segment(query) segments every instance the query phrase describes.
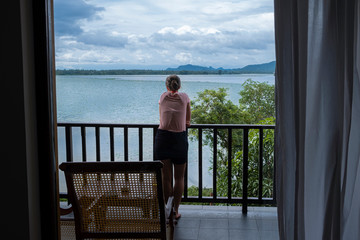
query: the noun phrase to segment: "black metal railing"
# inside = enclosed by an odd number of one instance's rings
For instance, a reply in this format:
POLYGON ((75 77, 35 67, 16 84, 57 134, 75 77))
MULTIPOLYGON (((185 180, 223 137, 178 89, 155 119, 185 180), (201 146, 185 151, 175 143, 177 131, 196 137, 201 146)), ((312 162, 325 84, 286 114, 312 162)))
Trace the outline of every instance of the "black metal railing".
MULTIPOLYGON (((276 200, 275 163, 272 162, 272 196, 264 198, 263 193, 264 145, 264 131, 274 131, 275 125, 253 125, 231 124, 193 124, 190 128, 193 134, 191 135, 197 140, 198 180, 198 196, 188 196, 188 170, 185 174, 185 186, 182 202, 217 203, 242 204, 242 213, 247 213, 247 208, 249 204, 264 205, 276 205, 276 200), (249 130, 258 130, 258 140, 258 154, 257 159, 258 163, 258 196, 249 196, 248 192, 249 178, 248 172, 249 164, 249 130), (227 132, 225 139, 226 140, 227 182, 227 196, 218 196, 217 191, 218 152, 218 137, 220 131, 222 133, 227 132), (241 196, 232 196, 232 187, 234 176, 232 176, 232 164, 234 156, 234 131, 241 131, 242 138, 240 142, 242 146, 242 176, 235 176, 235 181, 242 181, 242 192, 241 196), (207 135, 211 134, 212 140, 212 164, 212 192, 211 196, 204 196, 203 191, 203 170, 204 162, 203 157, 204 137, 205 133, 207 135)), ((157 124, 112 124, 90 123, 58 123, 58 132, 63 131, 65 140, 65 161, 69 162, 76 161, 88 161, 87 150, 87 129, 93 129, 95 133, 95 161, 129 161, 129 129, 137 129, 138 135, 138 145, 137 160, 144 161, 144 130, 149 128, 152 133, 152 144, 152 148, 158 126, 157 124), (79 129, 81 138, 81 159, 74 159, 73 146, 73 129, 79 129), (102 159, 101 154, 101 133, 100 129, 108 129, 108 135, 109 153, 107 159, 102 159), (114 131, 122 128, 123 155, 120 159, 115 157, 115 136, 114 131)), ((60 193, 60 197, 67 197, 67 193, 60 193)), ((189 158, 194 158, 196 157, 189 154, 189 158)), ((189 144, 196 144, 194 140, 189 144)), ((272 161, 276 161, 274 155, 272 161)), ((273 151, 274 146, 270 146, 273 151)), ((239 138, 239 134, 235 135, 239 138)))

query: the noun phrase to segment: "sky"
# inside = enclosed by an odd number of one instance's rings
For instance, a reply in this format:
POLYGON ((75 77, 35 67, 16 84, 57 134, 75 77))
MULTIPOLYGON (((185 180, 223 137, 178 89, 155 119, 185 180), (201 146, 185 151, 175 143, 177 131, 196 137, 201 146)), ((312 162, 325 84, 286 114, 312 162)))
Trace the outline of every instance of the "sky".
POLYGON ((249 0, 227 1, 202 0, 54 0, 55 50, 56 69, 144 69, 163 70, 169 67, 175 67, 187 64, 218 68, 240 68, 250 64, 266 63, 275 60, 273 0, 249 0))

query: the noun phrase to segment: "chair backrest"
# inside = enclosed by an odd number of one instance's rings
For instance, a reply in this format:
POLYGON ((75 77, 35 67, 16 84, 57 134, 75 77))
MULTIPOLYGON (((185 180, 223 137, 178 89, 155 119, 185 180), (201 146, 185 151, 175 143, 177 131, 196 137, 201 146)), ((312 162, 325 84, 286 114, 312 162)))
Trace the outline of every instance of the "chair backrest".
POLYGON ((95 238, 143 238, 166 239, 166 225, 162 187, 161 170, 163 164, 159 161, 144 162, 82 162, 62 163, 59 168, 64 171, 67 185, 69 199, 73 208, 75 221, 76 239, 95 238))

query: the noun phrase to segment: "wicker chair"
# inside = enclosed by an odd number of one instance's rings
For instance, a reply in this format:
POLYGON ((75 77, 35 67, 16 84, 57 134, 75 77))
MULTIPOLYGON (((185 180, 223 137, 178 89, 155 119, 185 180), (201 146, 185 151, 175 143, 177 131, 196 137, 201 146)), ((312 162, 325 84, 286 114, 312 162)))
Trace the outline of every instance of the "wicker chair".
POLYGON ((67 185, 69 198, 74 212, 76 239, 130 239, 166 239, 167 234, 162 185, 161 172, 162 164, 159 160, 149 162, 90 162, 62 163, 59 168, 64 171, 67 185))

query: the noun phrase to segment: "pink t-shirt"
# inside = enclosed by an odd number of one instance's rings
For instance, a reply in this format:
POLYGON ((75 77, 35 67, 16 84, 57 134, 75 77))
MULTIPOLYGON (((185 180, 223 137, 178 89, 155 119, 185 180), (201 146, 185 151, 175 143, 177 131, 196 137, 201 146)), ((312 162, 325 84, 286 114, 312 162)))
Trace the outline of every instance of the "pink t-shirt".
POLYGON ((190 100, 187 94, 182 92, 170 93, 172 92, 168 91, 162 94, 159 101, 160 113, 160 122, 159 129, 166 130, 174 132, 181 132, 186 130, 186 124, 190 124, 191 113, 190 110, 190 100))

